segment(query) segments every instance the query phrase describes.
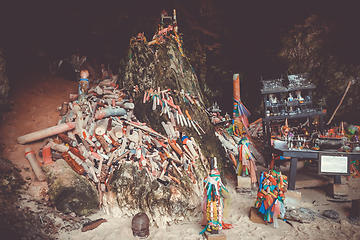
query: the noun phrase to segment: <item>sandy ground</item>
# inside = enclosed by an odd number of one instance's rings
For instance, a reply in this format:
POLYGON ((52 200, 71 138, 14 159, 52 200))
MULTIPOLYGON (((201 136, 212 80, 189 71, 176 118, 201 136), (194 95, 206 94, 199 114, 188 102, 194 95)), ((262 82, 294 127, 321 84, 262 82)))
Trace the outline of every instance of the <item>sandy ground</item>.
MULTIPOLYGON (((4 121, 0 126, 0 147, 2 156, 9 159, 21 169, 21 173, 28 185, 36 184, 36 180, 29 164, 24 155, 26 147, 31 147, 37 154, 42 143, 42 140, 24 145, 18 144, 17 137, 39 130, 56 125, 59 119, 59 113, 57 109, 64 101, 68 101, 69 94, 77 92, 78 83, 44 73, 34 73, 29 75, 25 75, 13 82, 10 93, 10 99, 15 103, 13 111, 4 115, 4 121)), ((231 223, 235 228, 228 230, 223 230, 228 239, 360 239, 360 230, 359 221, 351 221, 348 217, 352 202, 339 203, 328 201, 332 199, 327 196, 323 188, 298 189, 302 194, 301 207, 308 208, 321 215, 324 210, 336 210, 341 217, 337 220, 333 220, 316 217, 314 221, 308 224, 292 221, 292 226, 280 220, 279 229, 274 229, 272 224, 264 225, 251 222, 248 216, 250 208, 254 204, 256 196, 249 194, 241 194, 236 192, 236 182, 234 176, 229 176, 227 187, 231 195, 231 208, 229 216, 224 219, 225 223, 231 223)), ((69 239, 102 239, 137 239, 132 236, 131 223, 131 218, 115 218, 100 211, 90 216, 91 220, 104 218, 108 221, 95 229, 84 233, 78 230, 68 232, 60 231, 55 237, 62 240, 69 239)), ((151 227, 149 239, 181 239, 185 240, 205 238, 198 234, 203 228, 199 222, 190 222, 170 226, 165 229, 151 227)), ((359 187, 360 179, 342 179, 343 183, 348 183, 350 192, 348 199, 360 199, 359 187)), ((282 172, 286 174, 287 168, 284 168, 282 172)), ((262 169, 259 165, 258 176, 262 169)), ((29 191, 30 195, 35 193, 29 191)))

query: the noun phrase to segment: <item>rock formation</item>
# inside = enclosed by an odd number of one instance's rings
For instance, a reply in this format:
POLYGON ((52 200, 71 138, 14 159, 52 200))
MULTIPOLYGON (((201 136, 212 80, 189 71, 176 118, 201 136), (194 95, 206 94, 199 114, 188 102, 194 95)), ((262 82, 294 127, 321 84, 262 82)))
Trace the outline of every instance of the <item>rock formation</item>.
MULTIPOLYGON (((133 99, 135 104, 134 114, 139 121, 145 123, 156 131, 163 134, 164 130, 161 122, 170 122, 168 115, 162 113, 158 106, 157 110, 152 109, 153 102, 151 99, 144 104, 144 94, 155 91, 160 95, 160 91, 169 89, 168 94, 172 97, 174 104, 179 106, 183 112, 188 111, 193 119, 203 129, 205 133, 198 134, 193 127, 184 127, 179 124, 175 126, 179 132, 193 139, 200 148, 202 157, 198 157, 194 162, 196 167, 192 168, 194 179, 190 178, 185 166, 179 167, 180 173, 172 169, 172 173, 179 182, 171 181, 167 184, 149 175, 145 169, 140 169, 130 163, 123 164, 115 171, 110 184, 112 190, 104 195, 104 209, 118 216, 128 215, 132 216, 141 211, 147 213, 152 224, 162 227, 181 221, 187 221, 195 219, 201 221, 202 215, 200 206, 203 193, 203 180, 208 170, 208 158, 213 157, 220 159, 218 167, 223 174, 224 168, 225 154, 220 143, 214 135, 214 127, 210 122, 205 109, 206 100, 201 89, 196 75, 189 61, 183 52, 181 44, 171 33, 162 43, 151 44, 131 41, 125 66, 122 68, 119 85, 126 90, 133 99), (190 102, 181 93, 198 100, 199 105, 190 102)), ((181 138, 177 137, 176 143, 182 145, 181 138)))
POLYGON ((51 164, 45 165, 42 167, 46 174, 48 185, 49 183, 49 189, 48 194, 50 198, 50 202, 60 211, 67 214, 74 212, 78 215, 82 216, 84 215, 86 216, 93 212, 98 207, 99 201, 99 197, 96 189, 85 177, 78 174, 74 171, 71 168, 63 159, 58 159, 57 161, 51 164))

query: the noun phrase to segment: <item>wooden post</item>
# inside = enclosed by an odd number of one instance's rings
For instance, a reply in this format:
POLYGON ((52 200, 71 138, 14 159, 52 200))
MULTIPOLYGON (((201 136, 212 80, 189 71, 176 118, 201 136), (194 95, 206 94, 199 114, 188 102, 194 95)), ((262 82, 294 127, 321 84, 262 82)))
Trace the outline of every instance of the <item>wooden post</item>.
POLYGON ((36 177, 40 182, 46 180, 45 174, 43 172, 37 159, 35 154, 30 147, 27 147, 25 150, 25 156, 28 160, 34 172, 36 177))
POLYGON ((65 123, 61 124, 51 127, 44 129, 31 133, 18 137, 17 141, 18 139, 19 144, 24 144, 35 141, 54 135, 71 130, 74 128, 75 128, 75 122, 68 122, 70 123, 65 123))
POLYGON ((240 81, 239 74, 234 74, 233 77, 233 98, 237 101, 234 101, 233 106, 233 119, 235 120, 240 121, 240 117, 238 114, 236 117, 236 112, 238 108, 238 104, 240 101, 240 81))

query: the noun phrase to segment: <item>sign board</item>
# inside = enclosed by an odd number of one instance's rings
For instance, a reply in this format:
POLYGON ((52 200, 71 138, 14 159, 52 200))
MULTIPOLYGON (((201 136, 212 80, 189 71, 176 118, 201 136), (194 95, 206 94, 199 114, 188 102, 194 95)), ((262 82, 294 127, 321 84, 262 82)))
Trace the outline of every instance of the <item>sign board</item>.
POLYGON ((349 175, 350 173, 350 162, 348 158, 348 156, 344 156, 343 154, 339 153, 320 153, 319 156, 318 172, 319 174, 328 175, 349 175))

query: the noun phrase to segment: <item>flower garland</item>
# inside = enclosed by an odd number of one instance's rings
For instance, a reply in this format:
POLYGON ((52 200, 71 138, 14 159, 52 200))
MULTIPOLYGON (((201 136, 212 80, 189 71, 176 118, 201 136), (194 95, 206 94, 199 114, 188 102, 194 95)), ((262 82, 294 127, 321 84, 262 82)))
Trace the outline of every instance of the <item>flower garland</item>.
POLYGON ((221 181, 220 174, 218 170, 212 166, 210 172, 204 180, 205 187, 204 188, 204 193, 203 210, 206 217, 207 224, 200 234, 202 234, 206 231, 213 234, 217 234, 219 230, 232 228, 231 224, 225 224, 223 221, 223 215, 224 203, 223 198, 227 198, 229 195, 228 190, 226 189, 221 181))

